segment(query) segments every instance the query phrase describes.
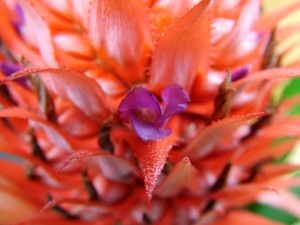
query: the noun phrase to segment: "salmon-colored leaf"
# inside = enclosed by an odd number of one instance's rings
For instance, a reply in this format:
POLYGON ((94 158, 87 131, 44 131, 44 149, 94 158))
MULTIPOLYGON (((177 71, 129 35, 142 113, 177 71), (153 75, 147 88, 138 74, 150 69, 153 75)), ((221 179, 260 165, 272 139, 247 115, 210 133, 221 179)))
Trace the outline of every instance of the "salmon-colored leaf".
POLYGON ((249 114, 241 116, 229 117, 222 120, 216 122, 202 130, 195 137, 188 145, 184 151, 183 155, 188 157, 193 160, 195 159, 204 157, 211 153, 214 147, 221 143, 223 139, 233 136, 234 131, 238 128, 243 125, 247 125, 253 119, 263 116, 268 115, 265 113, 252 113, 254 114, 249 114))
POLYGON ((12 52, 18 57, 23 56, 30 61, 36 63, 41 63, 43 62, 39 54, 23 42, 23 41, 18 35, 16 31, 11 23, 11 19, 9 15, 9 11, 4 2, 0 0, 0 9, 1 13, 0 22, 0 35, 1 39, 10 50, 12 52))
MULTIPOLYGON (((214 64, 219 67, 227 69, 230 67, 238 65, 238 62, 248 56, 252 52, 254 51, 258 44, 259 40, 258 33, 254 32, 253 29, 254 24, 259 17, 260 9, 260 0, 250 0, 252 1, 247 1, 241 12, 239 17, 235 23, 234 27, 216 43, 213 49, 214 53, 214 64)), ((224 29, 222 24, 216 26, 216 31, 224 29)))
POLYGON ((259 194, 269 192, 280 197, 280 190, 298 186, 300 182, 299 178, 291 178, 283 177, 277 178, 279 177, 272 179, 268 179, 266 180, 262 179, 261 182, 245 184, 234 186, 229 186, 225 187, 219 191, 210 194, 210 198, 216 199, 225 203, 229 206, 230 205, 236 207, 240 207, 250 203, 254 201, 258 200, 259 194), (239 198, 235 198, 235 196, 239 196, 239 198))
POLYGON ((53 1, 42 0, 41 3, 44 4, 44 7, 50 9, 49 11, 55 13, 55 14, 65 18, 65 19, 69 19, 72 18, 73 14, 72 16, 73 11, 72 13, 71 1, 69 0, 68 1, 52 0, 53 1))
POLYGON ((58 122, 63 130, 69 134, 73 136, 82 137, 88 137, 88 136, 97 134, 98 131, 99 133, 100 128, 99 124, 95 123, 92 119, 86 116, 81 110, 76 107, 74 107, 72 103, 68 103, 66 104, 56 104, 57 108, 57 111, 59 115, 57 119, 58 122), (76 118, 76 120, 73 119, 76 118))
MULTIPOLYGON (((0 192, 0 196, 2 200, 2 204, 0 205, 1 209, 1 215, 0 222, 3 224, 15 224, 24 217, 33 216, 38 213, 39 209, 38 205, 34 203, 33 198, 29 198, 23 195, 22 191, 18 191, 19 187, 18 188, 19 183, 15 183, 10 179, 8 179, 0 174, 1 185, 0 186, 1 187, 0 192), (19 212, 21 213, 17 213, 12 216, 11 212, 15 210, 17 208, 22 208, 24 207, 25 208, 19 212)), ((3 166, 7 166, 7 164, 0 164, 3 166)), ((13 169, 12 167, 8 168, 6 167, 6 169, 13 169)), ((28 192, 27 195, 28 197, 28 192)))
POLYGON ((9 92, 13 99, 17 104, 19 106, 23 108, 32 108, 34 109, 38 107, 38 101, 36 95, 32 91, 17 84, 13 82, 10 83, 6 85, 8 86, 9 92))
MULTIPOLYGON (((128 90, 125 84, 116 76, 112 73, 107 72, 104 68, 99 67, 95 67, 97 68, 90 69, 87 71, 85 71, 85 74, 90 77, 91 77, 97 81, 101 86, 105 94, 115 97, 115 96, 119 96, 127 92, 128 90)), ((119 105, 119 101, 117 101, 117 105, 119 105)), ((119 106, 115 106, 116 108, 119 106)))
POLYGON ((155 28, 155 37, 159 37, 172 23, 180 18, 190 10, 193 6, 199 2, 199 0, 166 0, 168 1, 162 0, 164 1, 158 1, 152 2, 153 6, 150 5, 151 9, 151 15, 152 23, 155 28))
POLYGON ((73 14, 83 27, 88 29, 89 27, 89 19, 87 15, 89 14, 91 2, 90 1, 82 0, 70 0, 72 7, 73 14))
MULTIPOLYGON (((64 187, 68 184, 77 185, 80 181, 80 177, 76 176, 70 177, 69 174, 57 173, 53 167, 49 167, 47 163, 43 162, 34 156, 30 154, 22 152, 17 148, 13 149, 10 145, 4 143, 0 143, 1 147, 1 156, 6 155, 8 160, 1 160, 1 164, 4 169, 0 170, 0 174, 9 177, 10 180, 16 182, 19 186, 23 188, 22 191, 26 190, 24 194, 28 197, 28 190, 41 190, 36 193, 42 193, 48 186, 48 190, 55 188, 59 188, 64 187), (28 178, 32 175, 40 178, 41 182, 37 184, 32 183, 28 178), (34 166, 33 171, 28 171, 29 166, 34 166), (27 176, 24 176, 24 172, 27 168, 27 176), (22 174, 22 176, 19 175, 22 174)), ((44 196, 37 196, 35 197, 40 198, 44 201, 44 196)))
POLYGON ((233 86, 236 86, 240 84, 243 84, 250 81, 272 80, 279 79, 298 77, 300 76, 300 70, 276 68, 274 69, 269 69, 256 72, 250 75, 245 78, 239 80, 233 83, 233 86))
POLYGON ((265 127, 261 130, 261 134, 266 137, 273 138, 278 138, 286 136, 295 137, 300 137, 300 125, 299 127, 300 118, 299 116, 295 117, 288 118, 287 120, 279 121, 277 123, 273 123, 266 127, 265 127), (277 130, 276 131, 276 132, 273 131, 277 130))
POLYGON ((135 165, 123 158, 112 155, 102 155, 104 156, 94 158, 95 162, 97 162, 101 170, 105 177, 109 178, 111 180, 119 181, 126 178, 127 177, 132 175, 139 176, 139 173, 135 165))
POLYGON ((173 134, 165 138, 160 140, 150 141, 143 141, 135 135, 126 135, 126 139, 131 147, 135 154, 142 172, 144 179, 145 186, 146 190, 146 194, 149 201, 151 200, 153 191, 157 183, 157 181, 166 162, 168 154, 172 147, 175 142, 173 134))
POLYGON ((196 168, 191 164, 190 160, 186 157, 180 161, 178 162, 171 172, 160 186, 156 189, 155 194, 157 195, 165 198, 172 197, 178 194, 185 189, 193 191, 197 191, 200 188, 198 183, 197 180, 198 173, 196 168))
POLYGON ((64 32, 63 34, 62 32, 57 34, 53 37, 54 42, 59 49, 71 55, 81 58, 88 59, 92 59, 96 57, 95 54, 95 50, 87 38, 85 38, 78 34, 64 32))
POLYGON ((255 182, 263 182, 267 179, 273 179, 280 176, 286 175, 290 173, 295 172, 300 170, 300 165, 288 164, 282 164, 278 165, 267 165, 262 167, 261 170, 260 176, 258 176, 255 178, 255 182))
POLYGON ((58 63, 55 56, 54 48, 52 39, 49 27, 48 26, 42 17, 38 13, 34 7, 33 3, 31 1, 21 0, 19 2, 22 7, 24 14, 25 18, 25 22, 28 30, 30 30, 32 36, 31 36, 37 43, 40 52, 45 62, 48 66, 54 67, 58 66, 58 63))
POLYGON ((18 108, 7 108, 9 109, 4 109, 0 111, 0 117, 5 118, 18 118, 28 120, 30 120, 38 123, 41 128, 46 132, 50 140, 57 145, 63 149, 66 150, 70 151, 74 149, 67 135, 62 133, 57 126, 43 118, 34 113, 24 109, 18 108))
POLYGON ((92 79, 88 77, 82 73, 69 70, 65 69, 45 68, 30 67, 15 73, 8 78, 8 80, 12 80, 35 73, 39 73, 48 89, 52 92, 58 96, 68 99, 71 101, 88 116, 98 122, 101 122, 109 117, 109 112, 107 104, 102 90, 100 86, 92 79))
MULTIPOLYGON (((259 137, 254 140, 249 140, 249 142, 248 143, 244 143, 244 148, 241 150, 244 152, 239 152, 238 156, 234 159, 234 164, 239 165, 245 166, 245 167, 253 165, 261 161, 266 160, 275 159, 282 156, 290 150, 295 144, 297 140, 295 139, 290 140, 286 140, 284 143, 278 144, 274 146, 273 139, 259 138, 259 137)), ((277 139, 285 135, 279 136, 277 136, 277 139)), ((275 128, 271 130, 274 132, 275 128)))
POLYGON ((128 81, 139 80, 142 78, 141 68, 138 68, 145 58, 145 51, 149 48, 150 36, 150 31, 145 10, 140 1, 130 0, 126 1, 112 0, 94 0, 91 2, 89 28, 89 35, 94 45, 98 49, 104 49, 110 57, 115 59, 120 65, 128 67, 126 69, 134 68, 139 70, 137 71, 131 71, 136 73, 134 74, 125 73, 128 75, 121 75, 124 80, 128 81))
POLYGON ((85 158, 93 156, 106 155, 109 153, 102 152, 104 153, 92 151, 77 151, 79 152, 75 152, 59 166, 57 169, 59 171, 63 170, 65 168, 73 162, 77 160, 85 159, 85 158))
MULTIPOLYGON (((11 147, 12 148, 17 149, 20 151, 28 152, 30 149, 25 140, 23 140, 17 135, 16 134, 15 130, 11 129, 4 121, 5 120, 1 120, 0 122, 1 138, 0 142, 1 144, 4 143, 8 146, 9 144, 11 147), (10 145, 10 143, 14 143, 14 145, 10 145)), ((4 149, 3 147, 2 149, 4 149)))
MULTIPOLYGON (((34 216, 24 219, 19 223, 16 224, 19 225, 46 225, 50 224, 63 225, 80 225, 83 223, 82 220, 75 220, 73 219, 77 217, 72 218, 63 218, 62 215, 52 211, 50 211, 46 212, 40 213, 34 216)), ((97 221, 93 220, 88 221, 84 221, 84 224, 89 225, 111 225, 113 224, 115 219, 109 216, 105 217, 104 217, 99 221, 98 219, 97 221)))
POLYGON ((203 0, 180 19, 159 41, 153 55, 149 84, 149 88, 156 93, 160 93, 165 86, 173 84, 179 84, 190 93, 196 74, 203 76, 207 73, 209 65, 210 35, 211 28, 210 23, 213 5, 213 1, 209 0, 203 0))
POLYGON ((244 207, 244 206, 253 202, 256 201, 259 194, 265 192, 269 192, 275 195, 279 195, 278 191, 277 190, 274 186, 270 185, 260 184, 246 184, 244 185, 240 185, 236 186, 226 187, 218 191, 211 194, 210 197, 224 203, 224 205, 225 203, 227 208, 238 207, 244 207), (236 196, 240 196, 237 199, 236 196))
POLYGON ((97 151, 80 151, 73 153, 70 157, 63 162, 58 169, 59 172, 75 161, 84 159, 92 157, 92 158, 96 164, 100 167, 103 174, 108 178, 112 180, 116 180, 118 181, 128 175, 132 175, 133 174, 137 176, 139 175, 139 174, 135 166, 125 159, 117 156, 111 155, 109 153, 97 151))

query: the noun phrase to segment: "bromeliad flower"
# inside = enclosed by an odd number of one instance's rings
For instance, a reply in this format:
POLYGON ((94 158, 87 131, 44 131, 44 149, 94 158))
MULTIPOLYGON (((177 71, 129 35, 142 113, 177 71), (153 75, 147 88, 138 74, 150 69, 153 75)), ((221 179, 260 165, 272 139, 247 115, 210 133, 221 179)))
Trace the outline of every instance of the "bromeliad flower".
POLYGON ((137 87, 130 91, 120 104, 119 109, 120 118, 125 122, 131 124, 136 133, 141 139, 145 141, 162 139, 170 135, 172 131, 169 127, 165 128, 164 127, 170 117, 176 114, 180 113, 185 110, 190 99, 186 91, 179 85, 170 85, 165 88, 162 92, 161 97, 163 102, 161 108, 158 99, 145 88, 141 87, 137 87))

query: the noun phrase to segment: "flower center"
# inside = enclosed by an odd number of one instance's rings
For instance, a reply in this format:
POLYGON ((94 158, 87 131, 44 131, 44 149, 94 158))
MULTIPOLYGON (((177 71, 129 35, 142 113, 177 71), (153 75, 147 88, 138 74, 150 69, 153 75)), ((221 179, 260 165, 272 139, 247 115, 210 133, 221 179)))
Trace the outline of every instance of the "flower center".
POLYGON ((150 108, 139 108, 134 110, 135 115, 143 122, 146 123, 152 123, 157 120, 157 116, 154 110, 150 108))

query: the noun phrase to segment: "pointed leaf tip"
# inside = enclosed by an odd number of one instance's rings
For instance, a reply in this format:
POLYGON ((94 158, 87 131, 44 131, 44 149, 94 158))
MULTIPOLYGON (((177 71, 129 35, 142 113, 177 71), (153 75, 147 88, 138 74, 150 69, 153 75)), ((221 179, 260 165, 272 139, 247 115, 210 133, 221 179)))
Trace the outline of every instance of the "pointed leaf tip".
POLYGON ((127 140, 136 156, 143 175, 144 179, 146 194, 148 201, 152 200, 152 195, 155 187, 157 183, 159 177, 163 169, 167 159, 169 151, 170 151, 176 139, 171 135, 164 139, 157 141, 151 141, 145 142, 140 139, 136 136, 132 136, 128 137, 127 140))
MULTIPOLYGON (((147 16, 143 7, 140 1, 132 0, 123 1, 117 0, 95 0, 91 2, 90 10, 89 35, 91 40, 96 48, 99 49, 104 50, 109 57, 114 59, 120 66, 126 66, 127 71, 129 67, 137 69, 142 61, 145 60, 145 54, 148 50, 150 45, 150 40, 151 34, 147 16)), ((125 81, 140 79, 141 74, 137 70, 135 76, 130 75, 125 72, 127 75, 119 74, 125 81)))
POLYGON ((199 187, 197 180, 198 173, 196 168, 192 165, 188 157, 184 157, 179 161, 171 171, 171 172, 168 176, 156 190, 155 193, 157 195, 165 198, 172 197, 179 194, 183 190, 187 189, 191 191, 196 191, 199 187))
POLYGON ((272 69, 270 69, 259 71, 258 71, 252 74, 233 83, 234 86, 239 86, 237 85, 243 84, 247 82, 251 82, 258 81, 266 80, 285 79, 299 77, 300 77, 300 70, 298 69, 277 68, 276 68, 272 69))
POLYGON ((65 69, 47 68, 32 67, 28 67, 13 74, 5 81, 3 83, 7 82, 9 80, 13 80, 36 73, 41 74, 41 77, 50 92, 54 93, 56 95, 71 101, 81 110, 88 116, 94 120, 94 121, 101 122, 107 119, 110 113, 106 102, 104 94, 101 88, 96 81, 88 77, 84 74, 79 72, 65 69))
POLYGON ((255 113, 238 116, 228 117, 217 121, 208 126, 194 137, 188 145, 184 151, 183 156, 188 156, 192 160, 200 159, 212 153, 215 146, 221 143, 223 139, 229 138, 233 138, 233 134, 240 126, 247 125, 254 119, 264 116, 268 115, 268 113, 263 112, 259 113, 255 113))
POLYGON ((151 76, 149 82, 149 88, 158 94, 167 85, 175 83, 180 85, 189 92, 191 91, 192 85, 196 75, 197 74, 203 75, 207 72, 209 63, 210 41, 211 24, 210 23, 213 5, 214 1, 208 0, 203 0, 191 10, 176 23, 159 41, 153 55, 153 59, 151 67, 151 76))
POLYGON ((41 55, 42 55, 44 61, 47 65, 48 66, 55 67, 59 66, 56 58, 55 53, 53 42, 50 29, 49 28, 47 23, 37 11, 34 6, 34 4, 30 1, 20 0, 19 2, 22 8, 24 13, 26 26, 28 26, 28 30, 30 30, 32 37, 36 42, 41 55))

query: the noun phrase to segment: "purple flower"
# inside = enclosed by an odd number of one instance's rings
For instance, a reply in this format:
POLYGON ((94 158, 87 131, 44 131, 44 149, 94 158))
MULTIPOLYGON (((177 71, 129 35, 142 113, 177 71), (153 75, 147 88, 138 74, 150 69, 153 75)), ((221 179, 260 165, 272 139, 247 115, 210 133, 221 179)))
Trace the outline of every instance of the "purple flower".
POLYGON ((0 68, 5 75, 8 76, 9 76, 14 73, 24 68, 18 64, 13 63, 9 62, 0 62, 0 68))
POLYGON ((251 66, 249 65, 245 65, 247 66, 240 67, 233 71, 231 77, 231 81, 233 82, 241 79, 247 76, 248 75, 251 68, 251 66))
POLYGON ((21 32, 21 27, 24 23, 25 19, 24 13, 21 6, 19 5, 21 4, 16 3, 14 8, 16 16, 17 16, 16 20, 12 22, 13 25, 16 30, 20 35, 21 32))
MULTIPOLYGON (((3 73, 4 75, 8 77, 14 73, 24 68, 20 65, 15 63, 3 61, 4 62, 0 62, 0 69, 3 73)), ((25 87, 27 87, 27 83, 26 80, 28 80, 24 77, 17 79, 16 82, 25 87)))
POLYGON ((170 117, 181 112, 185 110, 190 99, 186 91, 179 85, 172 85, 166 87, 162 92, 161 96, 162 100, 162 106, 160 106, 159 102, 156 97, 152 94, 145 88, 141 87, 137 87, 130 91, 120 104, 119 109, 118 108, 120 119, 129 124, 130 123, 137 134, 141 139, 145 141, 156 140, 164 138, 170 135, 172 131, 169 127, 164 128, 164 127, 170 117))

